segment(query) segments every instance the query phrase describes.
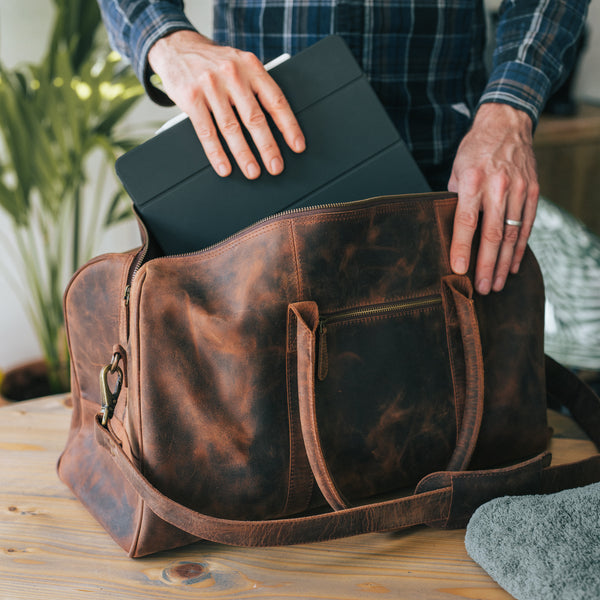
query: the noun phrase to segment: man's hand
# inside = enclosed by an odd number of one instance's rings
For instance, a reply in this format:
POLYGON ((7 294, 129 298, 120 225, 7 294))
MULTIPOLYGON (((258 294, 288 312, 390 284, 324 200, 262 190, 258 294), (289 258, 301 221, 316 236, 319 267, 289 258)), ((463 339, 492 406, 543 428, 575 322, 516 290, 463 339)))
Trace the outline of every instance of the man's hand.
POLYGON ((463 275, 468 269, 472 241, 481 210, 483 216, 480 246, 476 263, 475 286, 479 294, 502 290, 509 272, 518 272, 535 217, 539 192, 534 154, 532 147, 532 122, 527 114, 504 104, 487 103, 480 106, 471 129, 460 145, 454 163, 448 190, 459 193, 450 256, 452 270, 463 275))
POLYGON ((297 153, 305 149, 305 139, 286 98, 255 55, 228 47, 218 46, 209 39, 195 32, 183 30, 175 32, 157 41, 149 52, 148 59, 153 70, 160 76, 166 93, 180 109, 189 116, 210 163, 220 176, 229 176, 232 167, 217 135, 217 126, 241 170, 248 179, 256 179, 262 170, 244 137, 242 124, 249 132, 267 171, 274 176, 281 173, 284 167, 282 156, 270 129, 263 109, 269 113, 290 148, 297 153))

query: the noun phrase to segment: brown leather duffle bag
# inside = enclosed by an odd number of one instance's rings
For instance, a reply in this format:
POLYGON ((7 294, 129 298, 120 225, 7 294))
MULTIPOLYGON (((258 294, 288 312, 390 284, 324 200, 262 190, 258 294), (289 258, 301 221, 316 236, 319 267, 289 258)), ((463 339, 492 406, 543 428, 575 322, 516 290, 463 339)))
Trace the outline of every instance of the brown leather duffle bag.
POLYGON ((69 437, 58 467, 60 477, 129 555, 138 557, 202 539, 236 545, 277 545, 310 542, 377 531, 393 531, 420 524, 446 528, 463 527, 477 506, 495 496, 552 491, 600 480, 600 454, 572 465, 552 466, 548 452, 547 389, 567 405, 596 443, 600 442, 600 401, 588 388, 543 355, 544 290, 540 270, 528 250, 518 274, 510 276, 504 291, 483 297, 473 293, 472 277, 453 275, 448 261, 456 197, 448 192, 412 196, 385 197, 287 212, 263 221, 208 249, 182 256, 159 256, 151 241, 134 251, 97 257, 77 272, 65 293, 65 311, 72 366, 73 417, 69 437))

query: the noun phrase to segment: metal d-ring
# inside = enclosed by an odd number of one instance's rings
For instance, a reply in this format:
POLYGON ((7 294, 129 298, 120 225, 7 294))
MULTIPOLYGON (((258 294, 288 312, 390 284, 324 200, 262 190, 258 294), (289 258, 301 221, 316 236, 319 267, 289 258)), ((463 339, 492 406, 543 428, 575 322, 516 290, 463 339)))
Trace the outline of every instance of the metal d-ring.
POLYGON ((103 367, 100 373, 100 384, 102 396, 102 407, 101 411, 102 419, 102 425, 105 427, 112 416, 122 387, 123 379, 123 371, 119 365, 120 355, 116 352, 112 358, 111 363, 103 367), (113 391, 111 389, 108 380, 109 373, 112 374, 117 373, 117 380, 113 391))

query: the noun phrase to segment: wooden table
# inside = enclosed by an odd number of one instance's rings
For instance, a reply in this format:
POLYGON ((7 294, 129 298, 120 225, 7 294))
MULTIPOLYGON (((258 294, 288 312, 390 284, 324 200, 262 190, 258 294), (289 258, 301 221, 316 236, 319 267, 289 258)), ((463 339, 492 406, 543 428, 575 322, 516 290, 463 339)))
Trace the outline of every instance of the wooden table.
MULTIPOLYGON (((422 527, 402 534, 374 534, 330 542, 282 548, 239 549, 208 543, 202 543, 142 559, 129 559, 75 499, 57 477, 54 466, 66 440, 71 410, 65 397, 53 397, 0 407, 0 600, 100 600, 201 598, 222 599, 393 599, 453 599, 506 600, 512 597, 497 586, 481 568, 468 557, 463 545, 464 531, 438 531, 422 527)), ((555 439, 552 448, 561 461, 587 456, 594 451, 590 442, 579 439, 555 439)), ((553 425, 569 436, 581 437, 567 419, 554 414, 553 425)))

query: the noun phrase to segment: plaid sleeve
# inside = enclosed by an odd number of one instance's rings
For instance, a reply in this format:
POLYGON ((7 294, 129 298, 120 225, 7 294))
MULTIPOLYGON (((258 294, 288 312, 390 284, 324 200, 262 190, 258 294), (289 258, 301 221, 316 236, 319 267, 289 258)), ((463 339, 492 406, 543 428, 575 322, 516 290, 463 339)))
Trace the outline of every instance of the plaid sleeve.
POLYGON ((137 76, 144 86, 150 98, 157 103, 166 106, 174 104, 166 94, 152 85, 150 79, 152 72, 147 60, 148 51, 157 40, 174 31, 181 30, 196 30, 184 14, 183 0, 98 0, 102 15, 112 47, 129 60, 137 76))
POLYGON ((589 0, 504 0, 500 9, 492 71, 479 103, 496 102, 508 104, 527 113, 535 125, 547 99, 566 77, 573 67, 577 42, 584 26, 589 0))

